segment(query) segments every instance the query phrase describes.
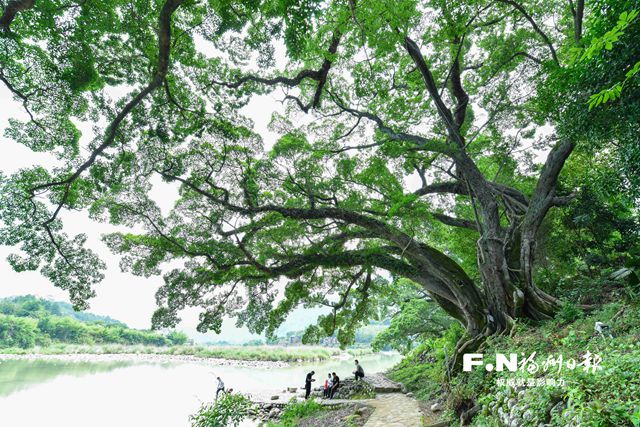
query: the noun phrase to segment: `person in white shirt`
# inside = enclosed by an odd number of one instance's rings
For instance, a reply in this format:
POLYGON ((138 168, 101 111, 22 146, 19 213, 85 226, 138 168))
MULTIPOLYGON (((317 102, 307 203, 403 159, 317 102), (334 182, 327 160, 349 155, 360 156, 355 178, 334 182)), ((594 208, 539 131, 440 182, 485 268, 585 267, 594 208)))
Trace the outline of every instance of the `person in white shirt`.
POLYGON ((216 400, 218 399, 218 396, 221 391, 224 392, 225 392, 225 387, 224 383, 219 376, 218 378, 217 376, 217 381, 216 400))

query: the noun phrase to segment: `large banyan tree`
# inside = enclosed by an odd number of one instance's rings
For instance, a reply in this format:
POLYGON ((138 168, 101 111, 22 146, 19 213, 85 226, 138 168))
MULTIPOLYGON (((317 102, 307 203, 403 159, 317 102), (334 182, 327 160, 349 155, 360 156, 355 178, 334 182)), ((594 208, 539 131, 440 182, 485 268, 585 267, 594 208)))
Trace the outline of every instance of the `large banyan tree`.
POLYGON ((103 237, 112 250, 122 255, 122 268, 141 275, 164 274, 153 319, 155 327, 176 325, 181 308, 201 307, 200 330, 219 330, 223 316, 233 316, 253 330, 273 332, 291 310, 302 304, 332 306, 333 314, 321 318, 322 332, 350 339, 355 325, 375 315, 375 304, 384 301, 390 277, 413 280, 447 313, 465 326, 468 335, 459 350, 472 349, 484 336, 509 330, 514 318, 545 319, 552 315, 560 303, 533 283, 537 233, 549 209, 570 202, 573 188, 558 189, 558 178, 577 141, 554 130, 553 116, 537 102, 539 88, 558 70, 568 66, 582 42, 584 2, 538 2, 526 0, 423 1, 341 0, 183 0, 11 0, 5 4, 1 19, 0 80, 22 108, 21 119, 12 119, 4 133, 16 142, 56 157, 55 168, 33 167, 2 178, 0 243, 22 249, 8 260, 16 270, 41 270, 81 308, 94 293, 93 286, 102 279, 104 265, 84 243, 86 236, 68 236, 62 225, 67 210, 86 210, 94 219, 131 227, 131 233, 116 233, 103 237), (260 136, 243 108, 257 97, 264 101, 262 115, 272 116, 269 131, 279 136, 274 143, 260 136), (155 185, 169 185, 180 190, 171 212, 163 212, 148 194, 155 185), (82 135, 78 128, 89 123, 94 131, 82 135))

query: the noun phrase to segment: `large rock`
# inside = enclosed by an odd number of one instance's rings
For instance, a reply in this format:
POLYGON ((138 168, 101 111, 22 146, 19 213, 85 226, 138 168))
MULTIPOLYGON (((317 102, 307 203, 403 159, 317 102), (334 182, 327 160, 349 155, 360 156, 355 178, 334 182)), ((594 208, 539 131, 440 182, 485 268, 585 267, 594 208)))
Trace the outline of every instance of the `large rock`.
POLYGON ((354 413, 355 415, 360 416, 361 416, 365 415, 366 411, 366 408, 362 406, 358 406, 355 410, 354 413))
POLYGON ((401 385, 389 379, 381 373, 377 373, 370 376, 366 376, 363 380, 371 385, 376 393, 393 393, 402 392, 402 388, 401 385))
MULTIPOLYGON (((360 380, 356 381, 352 378, 341 380, 340 386, 334 394, 334 399, 371 398, 375 397, 375 390, 368 382, 360 380)), ((317 397, 323 397, 323 390, 318 391, 314 391, 313 395, 317 397)))

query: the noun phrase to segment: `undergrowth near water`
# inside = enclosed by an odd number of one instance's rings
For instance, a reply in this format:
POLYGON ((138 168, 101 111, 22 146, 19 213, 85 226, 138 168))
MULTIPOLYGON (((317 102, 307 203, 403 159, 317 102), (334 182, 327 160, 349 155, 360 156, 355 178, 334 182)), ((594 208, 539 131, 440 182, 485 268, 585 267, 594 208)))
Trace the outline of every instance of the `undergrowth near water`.
POLYGON ((245 396, 238 394, 231 394, 225 393, 213 403, 206 403, 201 406, 197 412, 189 417, 192 427, 237 427, 247 417, 252 405, 251 401, 245 396))
POLYGON ((269 422, 266 427, 297 427, 301 419, 308 417, 317 415, 327 410, 328 409, 312 399, 301 402, 291 402, 285 406, 278 422, 269 422))
POLYGON ((273 361, 296 362, 319 361, 326 360, 341 353, 338 348, 312 347, 245 346, 239 347, 176 346, 170 347, 134 346, 120 345, 79 345, 58 344, 46 347, 35 347, 30 349, 12 348, 2 349, 3 354, 51 354, 55 355, 64 354, 141 354, 191 356, 207 358, 220 358, 234 360, 259 361, 273 361))
POLYGON ((370 414, 371 413, 363 410, 358 411, 355 406, 344 406, 337 408, 328 407, 322 405, 313 399, 300 402, 292 401, 286 405, 278 421, 271 421, 267 423, 265 427, 314 427, 318 426, 329 427, 359 427, 363 425, 370 414))

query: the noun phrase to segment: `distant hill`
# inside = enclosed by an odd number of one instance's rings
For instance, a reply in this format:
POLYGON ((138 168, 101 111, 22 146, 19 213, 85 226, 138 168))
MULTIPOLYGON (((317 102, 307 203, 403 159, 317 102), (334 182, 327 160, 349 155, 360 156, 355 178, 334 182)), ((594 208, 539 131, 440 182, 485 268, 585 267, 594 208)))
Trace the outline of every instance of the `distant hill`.
POLYGON ((65 302, 48 300, 31 295, 0 298, 0 314, 11 315, 19 317, 32 317, 36 318, 43 317, 39 314, 46 313, 50 315, 66 317, 71 317, 79 321, 87 323, 102 323, 106 325, 116 325, 128 328, 126 324, 110 317, 84 312, 78 312, 74 310, 71 304, 65 302))
POLYGON ((74 311, 71 305, 64 302, 52 301, 28 295, 0 299, 0 348, 16 348, 28 349, 35 346, 46 347, 57 344, 81 344, 85 345, 102 344, 111 344, 164 346, 181 345, 188 341, 188 337, 183 333, 176 331, 171 331, 165 334, 157 331, 131 329, 125 324, 106 316, 101 316, 89 313, 74 311))

